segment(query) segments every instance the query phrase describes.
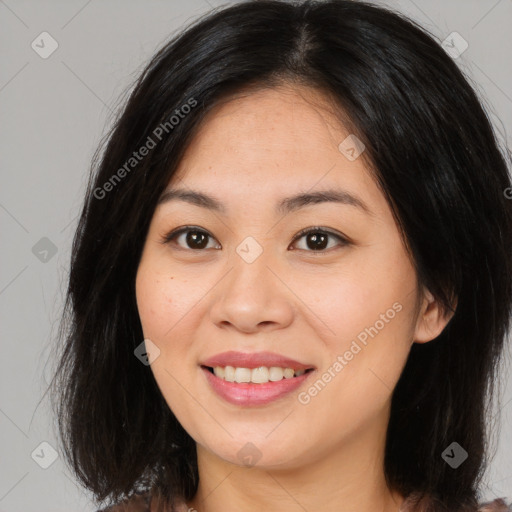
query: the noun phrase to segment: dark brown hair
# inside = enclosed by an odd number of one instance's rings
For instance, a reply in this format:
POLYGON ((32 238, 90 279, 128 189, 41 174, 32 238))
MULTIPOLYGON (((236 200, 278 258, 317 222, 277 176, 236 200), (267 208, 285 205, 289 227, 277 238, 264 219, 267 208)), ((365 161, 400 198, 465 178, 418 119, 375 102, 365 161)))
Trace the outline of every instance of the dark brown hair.
POLYGON ((148 366, 141 365, 133 351, 144 340, 135 298, 135 277, 152 214, 159 199, 205 114, 222 98, 251 85, 271 87, 283 82, 310 86, 328 93, 346 115, 345 124, 366 146, 365 155, 391 207, 415 263, 418 279, 447 310, 453 309, 453 297, 458 298, 455 314, 443 332, 432 342, 414 345, 393 395, 385 458, 385 471, 389 486, 405 494, 431 495, 436 510, 456 510, 476 506, 479 482, 486 463, 486 405, 490 403, 496 371, 512 315, 512 202, 504 193, 511 185, 505 151, 501 151, 489 119, 469 81, 430 33, 398 13, 365 2, 344 0, 289 2, 264 0, 244 2, 206 15, 173 39, 156 54, 141 75, 93 166, 79 223, 74 239, 65 311, 60 333, 64 341, 54 382, 57 415, 66 456, 78 479, 100 500, 115 500, 151 485, 165 497, 194 497, 198 483, 195 443, 168 408, 148 366), (468 452, 469 458, 454 471, 440 455, 454 440, 468 452), (133 166, 127 165, 134 152, 146 144, 150 136, 157 144, 133 166))

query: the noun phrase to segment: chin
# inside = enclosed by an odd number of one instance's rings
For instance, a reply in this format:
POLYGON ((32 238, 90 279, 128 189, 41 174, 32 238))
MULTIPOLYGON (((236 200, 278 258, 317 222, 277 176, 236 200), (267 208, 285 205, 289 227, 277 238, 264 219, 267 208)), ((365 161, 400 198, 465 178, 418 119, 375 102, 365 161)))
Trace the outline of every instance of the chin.
POLYGON ((296 447, 296 443, 291 443, 289 447, 286 442, 277 439, 271 440, 263 438, 264 439, 258 440, 247 438, 228 439, 223 445, 215 444, 213 449, 208 446, 205 448, 215 456, 231 464, 241 467, 255 467, 263 470, 278 469, 289 469, 304 465, 304 457, 297 453, 296 447))

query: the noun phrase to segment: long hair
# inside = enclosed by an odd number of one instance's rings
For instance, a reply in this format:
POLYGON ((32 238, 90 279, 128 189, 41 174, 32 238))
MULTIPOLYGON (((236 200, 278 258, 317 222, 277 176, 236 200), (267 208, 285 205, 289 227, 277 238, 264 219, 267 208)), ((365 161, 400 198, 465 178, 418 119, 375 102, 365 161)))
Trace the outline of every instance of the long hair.
POLYGON ((433 342, 414 345, 393 395, 385 455, 385 473, 389 486, 406 495, 428 496, 450 511, 477 504, 479 483, 486 465, 486 414, 512 313, 512 200, 506 197, 511 183, 506 160, 510 155, 501 149, 487 114, 467 78, 429 32, 396 12, 364 2, 349 0, 290 2, 264 0, 243 2, 202 16, 158 51, 141 74, 102 148, 95 154, 79 223, 74 237, 65 307, 59 333, 63 343, 54 380, 55 410, 65 455, 77 478, 100 500, 115 500, 150 485, 166 499, 192 498, 197 490, 198 476, 195 444, 168 407, 149 369, 133 355, 143 338, 135 297, 135 277, 149 225, 157 202, 206 113, 221 100, 248 87, 273 87, 282 83, 304 85, 323 91, 335 104, 341 123, 364 143, 366 161, 389 204, 413 260, 420 285, 424 285, 446 310, 456 311, 448 325, 433 342), (471 456, 455 471, 440 456, 454 440, 471 456))

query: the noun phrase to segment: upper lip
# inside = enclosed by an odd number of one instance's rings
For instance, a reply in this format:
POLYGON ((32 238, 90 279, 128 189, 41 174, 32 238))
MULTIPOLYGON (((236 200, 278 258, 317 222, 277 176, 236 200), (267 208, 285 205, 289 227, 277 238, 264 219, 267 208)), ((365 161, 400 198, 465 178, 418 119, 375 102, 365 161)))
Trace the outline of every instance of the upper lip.
POLYGON ((229 351, 217 354, 205 360, 201 364, 202 366, 215 367, 217 366, 224 367, 228 366, 254 369, 262 366, 267 367, 274 367, 291 368, 295 370, 307 370, 315 367, 310 364, 305 364, 279 354, 268 352, 262 352, 246 353, 234 351, 229 351))

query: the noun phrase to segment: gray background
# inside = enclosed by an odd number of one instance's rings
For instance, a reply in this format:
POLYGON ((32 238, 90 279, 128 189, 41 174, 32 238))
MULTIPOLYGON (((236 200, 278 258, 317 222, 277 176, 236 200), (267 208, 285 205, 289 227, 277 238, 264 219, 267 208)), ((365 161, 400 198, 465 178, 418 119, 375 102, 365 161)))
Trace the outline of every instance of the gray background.
MULTIPOLYGON (((0 299, 2 347, 0 401, 0 512, 52 512, 76 510, 94 511, 90 495, 77 485, 59 456, 46 470, 38 464, 50 462, 51 449, 40 443, 47 442, 59 452, 45 391, 53 371, 52 354, 65 289, 71 241, 83 195, 90 161, 97 144, 112 120, 112 113, 123 92, 142 70, 148 58, 174 33, 190 20, 223 3, 214 0, 144 1, 98 0, 46 1, 0 0, 0 35, 2 47, 0 69, 0 147, 2 178, 0 197, 0 217, 2 240, 0 275, 0 299), (30 45, 44 31, 48 31, 60 46, 49 58, 43 60, 30 45)), ((384 2, 425 25, 441 41, 456 30, 470 45, 456 61, 473 81, 503 141, 512 124, 512 92, 511 49, 512 0, 435 0, 423 1, 402 0, 384 2)), ((501 400, 494 410, 501 410, 501 431, 492 438, 496 443, 496 454, 488 469, 483 497, 512 496, 512 383, 508 366, 502 375, 503 389, 501 400)))

